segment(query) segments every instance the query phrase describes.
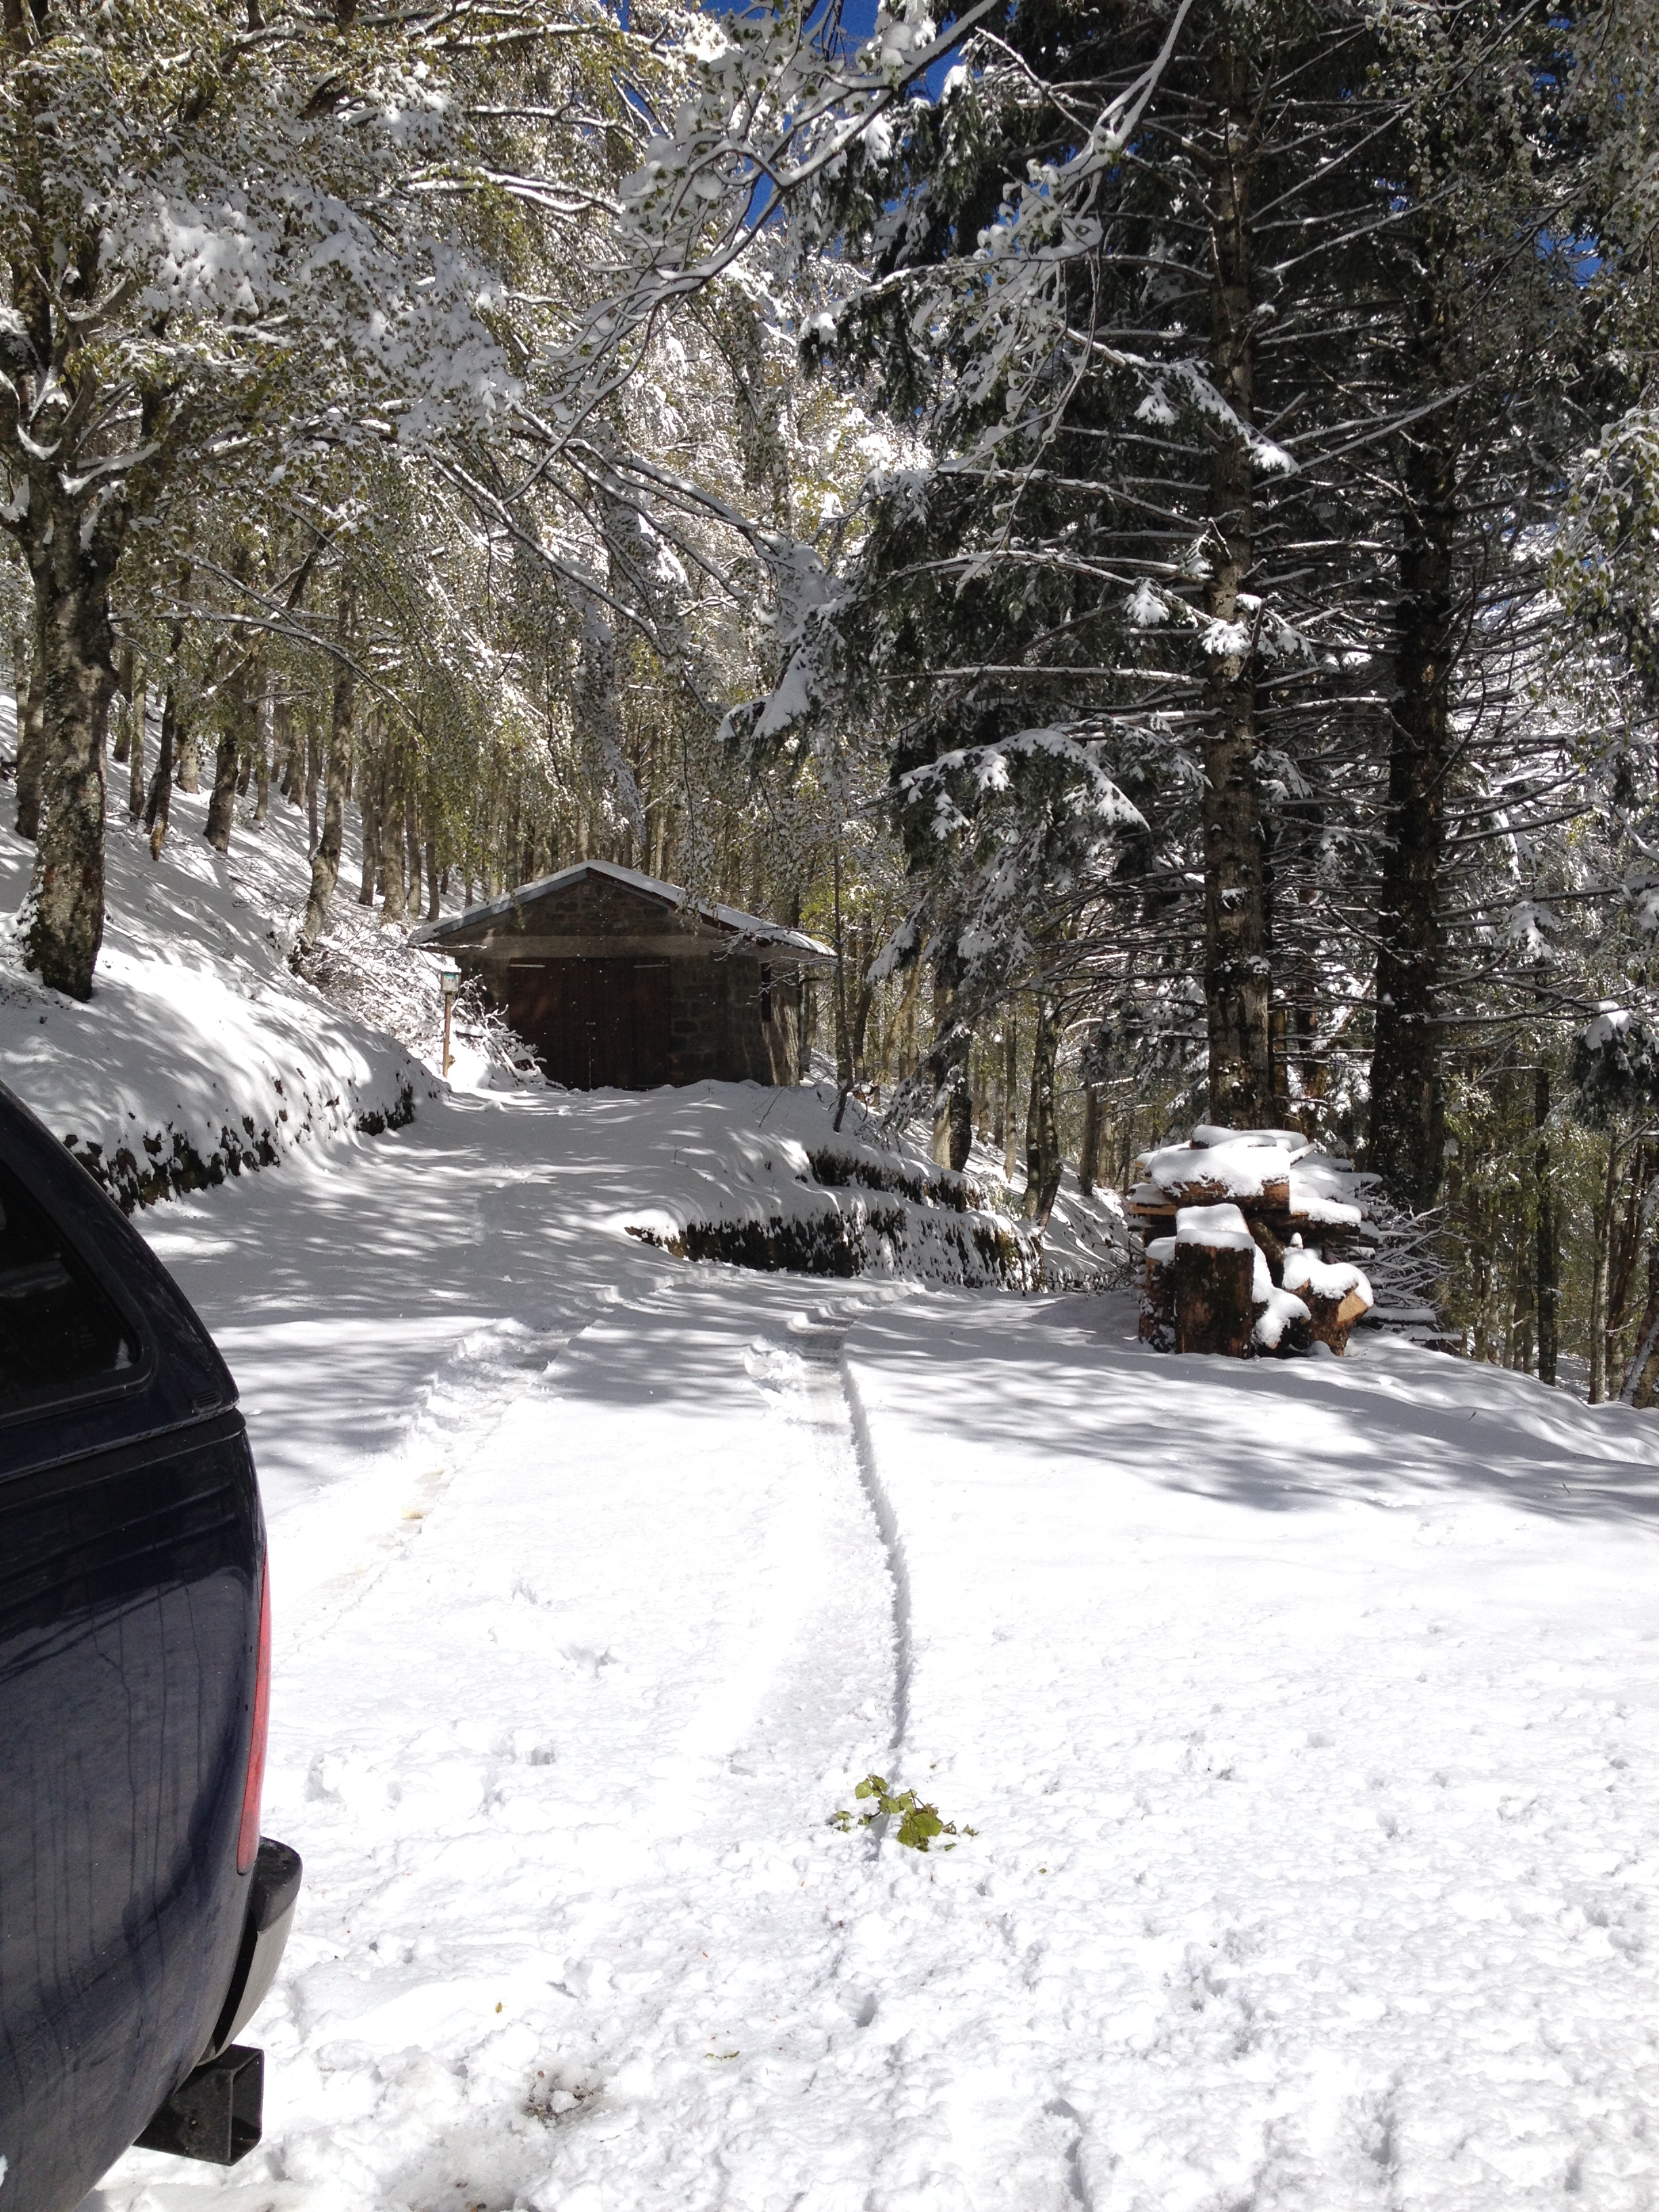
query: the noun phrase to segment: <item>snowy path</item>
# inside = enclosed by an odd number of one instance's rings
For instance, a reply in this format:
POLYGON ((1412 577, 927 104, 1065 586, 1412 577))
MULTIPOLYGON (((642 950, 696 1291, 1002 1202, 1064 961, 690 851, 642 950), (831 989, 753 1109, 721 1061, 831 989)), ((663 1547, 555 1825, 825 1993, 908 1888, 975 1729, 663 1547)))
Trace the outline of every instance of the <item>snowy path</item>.
POLYGON ((580 1333, 439 1489, 346 1614, 331 1607, 314 1633, 296 1623, 283 1677, 287 1700, 320 1723, 288 1759, 306 1768, 301 1802, 272 1803, 272 1823, 310 1844, 313 1912, 296 1948, 291 2023, 305 2055, 269 2020, 272 2064, 309 2122, 283 2146, 288 2178, 417 2203, 506 2205, 546 2178, 556 2131, 559 2191, 612 2170, 617 2142, 665 2104, 674 2117, 626 2153, 636 2180, 683 2191, 728 2137, 753 2081, 728 2052, 785 2075, 801 2060, 799 2023, 774 2027, 813 1984, 832 1981, 836 1937, 815 1869, 833 1856, 816 1832, 849 1771, 864 1771, 892 1726, 891 1600, 884 1558, 839 1431, 805 1397, 799 1355, 696 1283, 646 1308, 612 1308, 580 1333))
POLYGON ((1134 1345, 1121 1302, 897 1293, 681 1267, 621 1237, 599 1103, 590 1115, 432 1113, 398 1139, 170 1209, 148 1225, 232 1351, 269 1480, 280 1647, 266 1825, 306 1852, 309 1884, 287 1972, 258 2024, 270 2065, 266 2144, 228 2177, 133 2153, 100 2192, 118 2212, 1474 2212, 1571 2202, 1616 2212, 1659 2205, 1659 1978, 1650 1926, 1659 1858, 1659 1444, 1638 1416, 1579 1407, 1513 1378, 1376 1344, 1345 1363, 1170 1363, 1134 1345), (915 1784, 978 1836, 925 1858, 826 1823, 872 1766, 915 1784))

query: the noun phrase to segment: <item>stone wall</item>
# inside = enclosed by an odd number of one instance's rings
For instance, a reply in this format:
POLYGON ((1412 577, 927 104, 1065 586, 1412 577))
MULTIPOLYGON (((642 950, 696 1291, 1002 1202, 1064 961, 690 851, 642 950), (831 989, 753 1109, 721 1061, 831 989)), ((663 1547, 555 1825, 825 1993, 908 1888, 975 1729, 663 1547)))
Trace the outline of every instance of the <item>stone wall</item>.
POLYGON ((674 1082, 684 1085, 702 1079, 753 1080, 766 1084, 792 1084, 797 1079, 800 993, 791 972, 778 963, 712 948, 712 957, 675 962, 671 968, 671 1052, 674 1082), (762 1018, 769 1002, 769 1019, 762 1018))

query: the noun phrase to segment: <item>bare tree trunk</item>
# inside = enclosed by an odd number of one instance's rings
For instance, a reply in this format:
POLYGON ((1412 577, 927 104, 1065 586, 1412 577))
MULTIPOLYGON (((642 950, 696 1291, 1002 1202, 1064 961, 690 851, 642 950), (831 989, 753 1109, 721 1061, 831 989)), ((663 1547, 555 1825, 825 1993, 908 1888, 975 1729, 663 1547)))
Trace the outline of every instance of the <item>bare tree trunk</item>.
POLYGON ((355 601, 350 586, 342 583, 337 616, 337 635, 341 651, 334 664, 330 740, 322 830, 313 858, 311 886, 300 938, 305 947, 313 947, 328 926, 342 848, 345 793, 350 779, 353 737, 354 677, 349 654, 355 628, 355 601))
POLYGON ((146 796, 145 771, 149 688, 142 672, 135 678, 131 741, 128 759, 129 775, 127 807, 129 822, 137 822, 143 816, 146 796))
POLYGON ((1630 1362, 1620 1395, 1620 1401, 1642 1410, 1652 1409, 1659 1387, 1659 1240, 1650 1244, 1648 1251, 1646 1297, 1630 1362))
POLYGON ((875 952, 867 926, 855 921, 851 933, 851 956, 854 987, 848 1017, 848 1044, 854 1082, 862 1081, 866 1073, 866 1042, 869 1019, 876 989, 868 976, 875 952))
POLYGON ((223 725, 216 750, 213 781, 204 833, 206 842, 223 855, 228 853, 234 822, 246 703, 239 677, 228 687, 222 707, 223 725))
POLYGON ((424 853, 428 896, 425 919, 428 923, 440 920, 441 894, 435 837, 428 836, 425 844, 424 853))
MULTIPOLYGON (((502 889, 514 888, 525 879, 519 872, 520 859, 520 814, 522 791, 520 780, 515 776, 512 787, 504 843, 500 849, 500 859, 503 874, 502 889)), ((614 845, 609 857, 615 857, 614 845)))
POLYGON ((40 776, 40 812, 25 938, 27 961, 47 984, 79 1000, 89 999, 104 921, 106 713, 115 679, 106 574, 69 549, 59 564, 50 545, 44 558, 33 563, 39 621, 46 753, 40 776))
MULTIPOLYGON (((1237 641, 1206 656, 1204 755, 1205 968, 1210 1116, 1223 1126, 1257 1126, 1269 1120, 1273 1100, 1265 848, 1256 769, 1255 640, 1240 599, 1255 568, 1253 455, 1244 435, 1219 428, 1212 434, 1206 611, 1237 641)), ((1214 142, 1208 188, 1213 270, 1211 284, 1210 368, 1215 386, 1241 424, 1254 419, 1254 273, 1249 198, 1255 144, 1246 62, 1230 38, 1222 37, 1212 62, 1210 126, 1214 142)))
POLYGON ((254 720, 256 805, 253 827, 262 830, 268 822, 271 774, 271 737, 272 726, 270 681, 268 671, 262 664, 258 702, 254 720))
POLYGON ((149 835, 152 858, 158 860, 168 830, 174 754, 174 737, 177 725, 176 696, 170 681, 163 696, 156 766, 152 780, 143 817, 144 828, 149 835))
POLYGON ((384 921, 403 922, 406 906, 406 876, 405 851, 402 822, 402 799, 394 779, 394 769, 402 763, 394 763, 390 736, 386 739, 381 842, 385 889, 380 916, 384 921))
POLYGON ((307 713, 304 733, 306 760, 306 782, 305 797, 307 817, 307 854, 313 860, 319 843, 319 785, 321 770, 321 738, 313 714, 307 713))
POLYGON ((186 717, 182 723, 176 743, 178 788, 188 794, 198 794, 200 788, 200 767, 198 739, 193 720, 186 717))
POLYGON ((1083 1121, 1078 1171, 1079 1188, 1085 1196, 1092 1195, 1097 1175, 1100 1137, 1100 1095, 1097 1085, 1086 1085, 1084 1094, 1083 1121))
POLYGON ((969 1162, 974 1133, 974 1103, 971 1079, 970 1040, 963 1040, 950 1096, 948 1119, 949 1137, 947 1163, 953 1171, 963 1172, 969 1162))
POLYGON ((134 695, 135 665, 133 648, 129 645, 122 647, 118 657, 116 696, 120 703, 118 711, 118 726, 110 757, 116 765, 125 764, 129 761, 132 732, 132 705, 134 695))
POLYGON ((284 697, 276 702, 273 712, 274 745, 281 768, 279 787, 283 798, 293 805, 300 805, 303 796, 303 754, 291 701, 284 697))
POLYGON ((1550 1111, 1550 1080, 1548 1068, 1540 1063, 1534 1075, 1534 1125, 1538 1137, 1534 1152, 1537 1340, 1537 1370, 1540 1380, 1553 1386, 1556 1383, 1559 1352, 1559 1255, 1547 1122, 1550 1111))
MULTIPOLYGON (((617 641, 610 611, 602 601, 586 593, 580 594, 582 619, 571 702, 584 764, 594 788, 608 794, 613 811, 635 836, 644 837, 645 818, 638 782, 626 755, 624 726, 618 700, 617 641)), ((516 866, 516 801, 513 830, 503 860, 507 866, 516 866)), ((584 852, 582 857, 605 857, 584 852)))
POLYGON ((8 638, 9 663, 14 703, 14 749, 12 769, 15 779, 21 752, 30 672, 30 653, 24 629, 21 625, 11 629, 8 638))
POLYGON ((37 617, 35 649, 31 656, 26 688, 19 702, 15 829, 18 835, 33 842, 38 837, 40 816, 42 777, 46 750, 45 720, 46 702, 43 657, 39 641, 39 622, 37 617))
POLYGON ((408 859, 407 872, 406 915, 411 921, 420 918, 422 860, 422 849, 420 834, 418 800, 415 787, 414 764, 411 761, 408 787, 406 790, 404 828, 408 859))
POLYGON ((1594 1219, 1595 1241, 1590 1321, 1589 1403, 1595 1406, 1606 1401, 1607 1383, 1606 1321, 1607 1303, 1610 1241, 1612 1237, 1616 1188, 1617 1139, 1610 1135, 1607 1139, 1602 1193, 1594 1219))
POLYGON ((837 1082, 841 1093, 835 1125, 839 1127, 847 1097, 855 1079, 853 1062, 848 1017, 845 934, 841 898, 841 865, 838 842, 834 849, 832 877, 835 969, 834 985, 835 1004, 834 1028, 837 1082))
POLYGON ((959 1016, 957 1000, 963 963, 954 948, 945 949, 935 964, 934 1001, 934 1035, 927 1061, 934 1089, 933 1156, 938 1163, 960 1173, 970 1157, 973 1130, 973 1101, 971 1084, 971 1034, 959 1016))
POLYGON ((1413 1212, 1428 1211, 1439 1197, 1445 1142, 1440 1033, 1435 999, 1441 963, 1439 889, 1445 842, 1445 785, 1451 749, 1450 667, 1454 647, 1455 454, 1431 420, 1408 449, 1404 474, 1405 515, 1389 787, 1388 836, 1382 852, 1369 1162, 1396 1202, 1413 1212))
MULTIPOLYGON (((171 626, 157 761, 144 812, 144 828, 149 834, 153 860, 159 859, 170 824, 171 794, 173 785, 179 720, 179 705, 180 665, 184 638, 183 612, 177 614, 171 626)), ((177 588, 180 608, 188 599, 191 571, 188 562, 181 568, 177 588)))
POLYGON ((1016 1001, 1010 1000, 1005 1018, 1003 1073, 1004 1151, 1004 1179, 1012 1186, 1018 1163, 1018 1123, 1015 1106, 1018 1087, 1018 1021, 1016 1001))
POLYGON ((362 843, 362 864, 357 902, 365 908, 373 906, 380 862, 380 777, 374 769, 366 751, 358 777, 362 843))
POLYGON ((1026 1187, 1020 1212, 1039 1229, 1046 1228, 1060 1185, 1061 1168, 1055 1107, 1056 1010, 1053 1000, 1041 992, 1036 998, 1030 1093, 1026 1125, 1026 1187))

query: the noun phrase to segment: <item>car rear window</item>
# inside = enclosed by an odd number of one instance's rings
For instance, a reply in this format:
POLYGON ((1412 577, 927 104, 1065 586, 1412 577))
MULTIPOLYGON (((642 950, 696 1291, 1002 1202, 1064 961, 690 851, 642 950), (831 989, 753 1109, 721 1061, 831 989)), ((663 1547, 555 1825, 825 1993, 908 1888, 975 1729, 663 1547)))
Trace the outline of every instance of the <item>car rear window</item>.
POLYGON ((0 1414, 109 1386, 135 1364, 138 1354, 132 1331, 15 1174, 0 1161, 0 1414))

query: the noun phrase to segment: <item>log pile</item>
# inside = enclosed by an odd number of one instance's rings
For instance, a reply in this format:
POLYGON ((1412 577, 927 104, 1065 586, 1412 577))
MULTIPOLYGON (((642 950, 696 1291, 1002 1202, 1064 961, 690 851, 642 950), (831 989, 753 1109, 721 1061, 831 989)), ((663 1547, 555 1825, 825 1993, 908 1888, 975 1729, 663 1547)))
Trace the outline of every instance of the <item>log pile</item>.
POLYGON ((1308 1352, 1318 1342, 1340 1356, 1354 1325, 1373 1304, 1370 1285, 1352 1257, 1364 1221, 1357 1176, 1350 1163, 1323 1152, 1296 1132, 1274 1130, 1232 1131, 1200 1124, 1187 1142, 1161 1148, 1138 1159, 1127 1209, 1144 1243, 1146 1261, 1139 1334, 1156 1348, 1243 1357, 1308 1352))

